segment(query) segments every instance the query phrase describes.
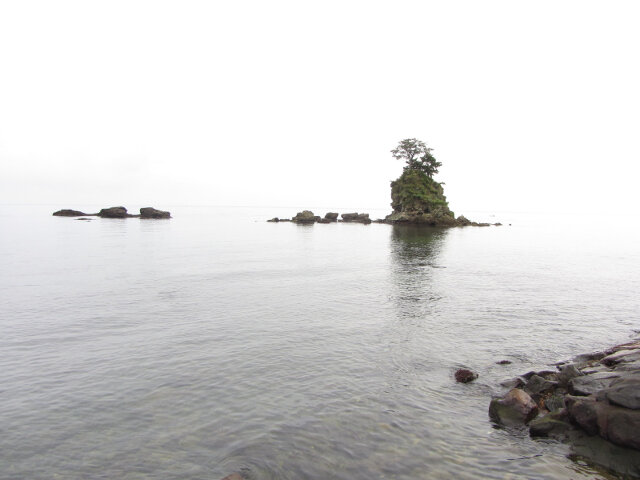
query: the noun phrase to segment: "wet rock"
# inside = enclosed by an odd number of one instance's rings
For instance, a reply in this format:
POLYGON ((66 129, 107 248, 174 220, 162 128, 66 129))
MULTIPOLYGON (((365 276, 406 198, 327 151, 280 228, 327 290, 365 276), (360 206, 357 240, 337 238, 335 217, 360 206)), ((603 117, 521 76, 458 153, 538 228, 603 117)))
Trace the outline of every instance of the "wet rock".
POLYGON ((566 410, 548 414, 544 416, 533 419, 529 425, 529 432, 532 437, 557 437, 562 436, 572 429, 566 410))
POLYGON ((522 378, 518 377, 514 377, 514 378, 507 380, 504 381, 500 383, 500 386, 510 389, 523 387, 525 383, 522 378))
POLYGON ((80 211, 68 209, 63 209, 58 211, 57 211, 52 214, 53 216, 74 217, 86 216, 89 215, 80 211))
POLYGON ((529 395, 533 396, 549 392, 557 386, 557 382, 549 381, 538 375, 534 375, 530 377, 525 386, 524 389, 529 395))
POLYGON ((616 365, 622 363, 630 363, 640 361, 640 350, 634 349, 632 350, 624 349, 607 356, 600 361, 607 366, 611 366, 616 365))
POLYGON ((280 219, 278 217, 274 217, 274 218, 267 220, 267 222, 271 222, 276 223, 280 222, 280 219))
POLYGON ((567 387, 569 381, 574 378, 580 376, 585 375, 573 364, 570 364, 559 367, 559 372, 557 376, 558 380, 558 385, 567 387))
POLYGON ((170 212, 158 210, 154 208, 150 207, 145 207, 140 209, 140 218, 145 219, 167 219, 171 218, 170 212))
POLYGON ((324 218, 331 221, 332 222, 337 222, 339 214, 340 213, 334 212, 329 212, 327 213, 326 213, 324 218))
POLYGON ((504 425, 521 425, 527 423, 537 416, 538 412, 538 406, 528 394, 523 389, 514 388, 507 393, 503 398, 494 398, 491 402, 489 408, 489 416, 495 422, 504 425))
POLYGON ((599 435, 603 438, 621 446, 632 448, 640 450, 640 410, 634 410, 612 405, 603 401, 599 401, 593 396, 584 398, 568 396, 566 403, 570 419, 591 435, 599 435))
POLYGON ((501 361, 497 361, 496 364, 501 365, 508 365, 512 363, 511 361, 507 360, 499 360, 501 361))
POLYGON ((468 383, 473 381, 478 378, 478 374, 467 369, 458 369, 455 373, 455 378, 458 383, 468 383))
POLYGON ((572 395, 587 396, 609 387, 614 380, 620 377, 620 374, 613 372, 604 372, 600 373, 596 373, 589 375, 585 375, 574 378, 568 381, 568 390, 572 395))
POLYGON ((616 380, 611 383, 611 387, 602 392, 609 402, 618 406, 634 410, 640 410, 640 377, 621 378, 616 380))
POLYGON ((104 218, 126 218, 132 216, 127 213, 127 208, 120 206, 116 207, 101 209, 97 216, 104 218))
POLYGON ((322 218, 318 216, 316 220, 317 223, 325 224, 332 223, 332 220, 326 218, 322 218))
POLYGON ((551 412, 559 411, 565 408, 564 399, 564 394, 554 394, 544 399, 544 407, 551 412))
POLYGON ((301 211, 303 212, 298 212, 296 216, 292 218, 292 221, 298 224, 312 224, 316 222, 318 217, 314 215, 311 211, 307 210, 301 211))

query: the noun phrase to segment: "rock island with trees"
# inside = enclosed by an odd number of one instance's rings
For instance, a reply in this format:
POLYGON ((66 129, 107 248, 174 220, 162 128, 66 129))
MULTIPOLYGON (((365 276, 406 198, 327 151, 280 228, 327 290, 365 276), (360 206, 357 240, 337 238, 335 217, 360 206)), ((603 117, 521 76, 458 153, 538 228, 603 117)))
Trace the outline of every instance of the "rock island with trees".
MULTIPOLYGON (((455 217, 454 213, 450 210, 444 193, 443 184, 434 180, 433 176, 437 174, 442 164, 432 154, 433 149, 428 147, 424 142, 415 138, 408 138, 399 142, 398 146, 391 151, 393 158, 407 162, 399 179, 391 182, 391 195, 393 212, 383 219, 372 220, 376 223, 401 224, 412 224, 439 227, 478 226, 488 226, 491 224, 472 222, 463 216, 455 217)), ((291 219, 272 218, 269 222, 277 222, 288 221, 301 224, 344 222, 353 222, 367 224, 372 222, 367 213, 343 213, 339 221, 339 214, 335 212, 329 212, 323 217, 317 216, 308 210, 304 210, 291 219)))

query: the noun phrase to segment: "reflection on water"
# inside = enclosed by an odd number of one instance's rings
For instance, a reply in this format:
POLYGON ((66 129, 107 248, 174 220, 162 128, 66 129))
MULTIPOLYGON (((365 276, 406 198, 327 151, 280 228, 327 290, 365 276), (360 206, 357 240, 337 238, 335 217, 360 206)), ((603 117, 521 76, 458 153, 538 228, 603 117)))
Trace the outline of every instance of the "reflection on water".
POLYGON ((414 317, 426 315, 428 311, 439 298, 437 291, 432 282, 434 269, 443 268, 439 261, 439 256, 448 235, 449 230, 407 225, 409 226, 393 225, 391 233, 392 284, 394 289, 393 298, 400 315, 404 317, 414 317))

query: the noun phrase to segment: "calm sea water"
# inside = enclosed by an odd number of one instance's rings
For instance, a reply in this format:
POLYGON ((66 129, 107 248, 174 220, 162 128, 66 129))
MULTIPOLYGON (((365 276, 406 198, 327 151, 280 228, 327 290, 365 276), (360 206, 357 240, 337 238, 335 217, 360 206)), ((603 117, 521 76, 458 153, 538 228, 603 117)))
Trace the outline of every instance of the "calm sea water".
POLYGON ((633 219, 501 214, 488 219, 513 226, 441 230, 392 226, 339 224, 307 226, 265 223, 267 217, 295 215, 296 209, 167 207, 175 218, 162 221, 55 218, 50 213, 63 206, 0 207, 0 479, 219 479, 236 470, 251 479, 351 479, 604 478, 584 462, 571 460, 569 446, 531 440, 525 432, 493 429, 486 411, 500 381, 533 368, 626 340, 640 325, 640 229, 633 219), (452 375, 458 367, 470 367, 481 375, 473 384, 456 384, 452 375), (510 366, 495 365, 501 358, 514 361, 510 366))

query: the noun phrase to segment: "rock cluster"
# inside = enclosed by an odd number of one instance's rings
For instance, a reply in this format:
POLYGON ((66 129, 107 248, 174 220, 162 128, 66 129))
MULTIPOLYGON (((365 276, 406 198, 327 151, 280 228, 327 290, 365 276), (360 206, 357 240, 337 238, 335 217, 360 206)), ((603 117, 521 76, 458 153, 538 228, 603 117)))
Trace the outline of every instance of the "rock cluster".
POLYGON ((275 217, 266 221, 269 222, 277 223, 282 222, 293 222, 299 224, 307 224, 320 223, 325 224, 338 222, 357 223, 368 224, 372 223, 368 213, 346 213, 341 215, 336 212, 327 212, 324 217, 316 216, 311 210, 305 210, 297 213, 292 219, 284 219, 275 217), (337 218, 341 216, 341 221, 337 218))
MULTIPOLYGON (((556 369, 529 373, 504 382, 503 386, 510 389, 503 397, 491 399, 489 415, 494 422, 505 425, 528 424, 531 437, 551 437, 564 440, 569 440, 577 429, 627 449, 640 450, 640 338, 632 342, 614 347, 606 351, 578 356, 571 362, 557 364, 556 369)), ((640 454, 636 452, 637 464, 640 468, 640 454)))
POLYGON ((150 207, 145 207, 140 209, 140 214, 136 215, 128 213, 126 208, 122 206, 116 206, 102 209, 97 213, 87 214, 77 210, 65 209, 54 212, 52 216, 78 217, 95 216, 103 218, 130 218, 153 219, 166 219, 171 218, 170 212, 160 210, 150 207))

